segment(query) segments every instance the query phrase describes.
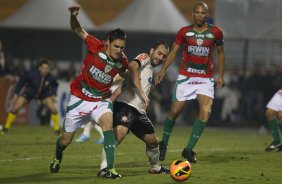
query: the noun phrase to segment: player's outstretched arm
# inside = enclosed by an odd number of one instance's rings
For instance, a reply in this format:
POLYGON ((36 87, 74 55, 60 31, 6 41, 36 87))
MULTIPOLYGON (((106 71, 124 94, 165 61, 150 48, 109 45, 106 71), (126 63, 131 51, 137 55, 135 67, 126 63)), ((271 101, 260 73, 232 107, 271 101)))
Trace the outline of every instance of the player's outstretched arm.
POLYGON ((79 12, 80 6, 76 5, 77 6, 73 6, 69 7, 70 15, 70 24, 71 28, 78 36, 84 40, 85 40, 88 34, 81 26, 77 18, 77 16, 79 12))
POLYGON ((139 65, 136 61, 131 61, 128 68, 130 75, 132 79, 132 81, 134 85, 137 89, 139 93, 140 94, 144 104, 146 110, 146 108, 147 108, 149 104, 149 100, 144 91, 141 84, 140 80, 140 76, 139 71, 138 72, 140 66, 139 65))

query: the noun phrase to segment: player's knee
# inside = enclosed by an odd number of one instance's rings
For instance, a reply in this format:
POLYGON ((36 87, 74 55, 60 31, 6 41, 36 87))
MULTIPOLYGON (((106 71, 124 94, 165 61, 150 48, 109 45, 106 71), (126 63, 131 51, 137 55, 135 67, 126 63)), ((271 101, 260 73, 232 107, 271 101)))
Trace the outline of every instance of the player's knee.
POLYGON ((205 107, 200 111, 200 114, 199 119, 203 122, 207 122, 210 116, 211 112, 211 108, 205 107))
POLYGON ((152 148, 150 149, 154 149, 158 147, 159 143, 159 142, 158 138, 154 138, 149 140, 146 142, 147 147, 152 148))
POLYGON ((265 113, 265 115, 268 121, 270 121, 274 119, 275 117, 275 111, 268 109, 267 109, 265 113))

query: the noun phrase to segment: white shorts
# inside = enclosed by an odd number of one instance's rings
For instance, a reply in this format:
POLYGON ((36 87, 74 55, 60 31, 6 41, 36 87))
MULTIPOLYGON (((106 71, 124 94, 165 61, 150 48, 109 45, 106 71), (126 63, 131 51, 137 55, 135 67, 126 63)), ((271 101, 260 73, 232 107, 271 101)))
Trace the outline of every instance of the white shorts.
POLYGON ((63 122, 63 127, 65 132, 74 132, 83 125, 89 122, 90 121, 94 121, 99 124, 99 118, 104 114, 108 112, 112 113, 112 106, 113 108, 112 102, 105 100, 97 102, 95 102, 85 101, 73 95, 71 95, 67 107, 67 111, 64 123, 63 122))
POLYGON ((277 91, 268 103, 266 107, 273 110, 278 111, 282 111, 282 91, 281 89, 277 91))
POLYGON ((191 77, 187 77, 182 75, 178 75, 174 89, 173 94, 172 100, 175 101, 185 101, 193 99, 196 99, 198 94, 201 94, 212 98, 213 100, 214 98, 214 79, 212 78, 191 77))

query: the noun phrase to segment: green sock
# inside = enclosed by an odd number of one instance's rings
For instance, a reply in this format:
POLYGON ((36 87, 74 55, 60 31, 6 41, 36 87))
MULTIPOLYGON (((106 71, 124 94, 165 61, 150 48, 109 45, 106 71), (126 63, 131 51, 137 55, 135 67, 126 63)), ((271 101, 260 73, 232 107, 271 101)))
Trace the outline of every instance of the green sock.
POLYGON ((169 120, 171 119, 166 118, 164 122, 164 127, 162 140, 167 146, 168 144, 168 142, 172 131, 175 124, 175 121, 173 120, 169 120))
POLYGON ((115 146, 116 148, 115 143, 115 137, 113 131, 114 130, 108 130, 103 132, 104 136, 104 147, 106 155, 107 163, 107 168, 110 169, 114 168, 114 162, 115 146))
POLYGON ((193 150, 193 149, 198 141, 206 125, 207 124, 197 119, 194 122, 192 129, 192 130, 188 143, 186 147, 187 150, 193 150))
POLYGON ((63 152, 67 146, 63 145, 60 140, 62 139, 58 138, 56 142, 56 154, 55 152, 56 156, 56 159, 60 161, 60 163, 63 157, 63 152))
POLYGON ((280 131, 279 122, 276 118, 270 121, 269 122, 269 128, 270 130, 275 143, 279 143, 281 142, 280 131))

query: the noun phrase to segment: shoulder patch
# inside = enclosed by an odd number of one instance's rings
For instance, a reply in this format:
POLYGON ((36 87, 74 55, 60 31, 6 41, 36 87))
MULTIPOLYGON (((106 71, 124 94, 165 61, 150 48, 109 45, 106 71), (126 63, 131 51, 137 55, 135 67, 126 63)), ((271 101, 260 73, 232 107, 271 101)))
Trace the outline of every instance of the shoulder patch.
POLYGON ((99 51, 99 55, 102 59, 106 60, 104 59, 107 59, 107 57, 104 53, 100 52, 99 51))

